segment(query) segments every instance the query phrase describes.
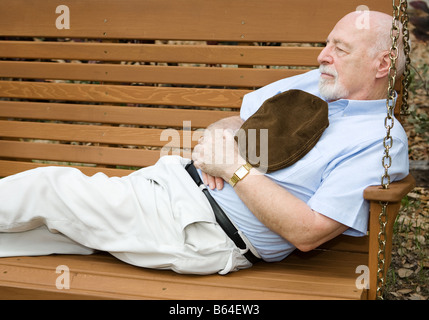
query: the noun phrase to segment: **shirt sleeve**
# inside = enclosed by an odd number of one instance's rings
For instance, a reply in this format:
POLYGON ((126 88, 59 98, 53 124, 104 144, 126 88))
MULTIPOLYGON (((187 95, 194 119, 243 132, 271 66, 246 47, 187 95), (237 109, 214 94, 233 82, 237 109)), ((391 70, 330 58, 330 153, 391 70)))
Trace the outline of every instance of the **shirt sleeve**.
MULTIPOLYGON (((381 162, 382 152, 382 143, 378 140, 370 145, 362 144, 355 153, 344 156, 335 163, 331 164, 327 171, 320 186, 313 196, 308 200, 308 205, 314 210, 349 227, 349 228, 344 234, 355 236, 362 236, 367 233, 369 212, 369 202, 363 198, 363 191, 368 186, 381 184, 381 177, 384 172, 381 162)), ((399 140, 396 144, 395 153, 391 152, 392 156, 392 164, 389 170, 391 181, 398 180, 405 178, 409 169, 407 144, 399 140)))

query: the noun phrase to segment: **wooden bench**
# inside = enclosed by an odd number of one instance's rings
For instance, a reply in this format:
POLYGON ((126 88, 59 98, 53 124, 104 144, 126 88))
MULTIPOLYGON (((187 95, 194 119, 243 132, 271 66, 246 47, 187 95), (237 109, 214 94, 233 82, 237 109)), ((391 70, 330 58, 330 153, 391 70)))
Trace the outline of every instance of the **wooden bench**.
MULTIPOLYGON (((318 66, 316 59, 327 36, 337 21, 348 12, 355 11, 362 1, 319 0, 218 0, 214 1, 194 0, 115 0, 92 1, 15 0, 0 2, 0 178, 43 165, 68 165, 77 167, 90 176, 100 170, 111 176, 127 175, 133 170, 153 164, 163 152, 188 155, 198 139, 198 130, 221 118, 238 114, 243 95, 273 81, 301 73, 318 66)), ((296 252, 280 263, 260 263, 249 269, 227 275, 193 276, 140 268, 125 264, 104 253, 88 256, 13 257, 0 259, 0 298, 63 299, 375 299, 377 292, 379 216, 382 202, 389 202, 385 260, 385 268, 389 265, 392 230, 402 197, 413 188, 413 178, 409 177, 385 190, 375 186, 365 190, 364 197, 371 201, 370 229, 367 237, 357 238, 342 236, 309 253, 296 252), (58 289, 56 284, 63 271, 55 272, 61 264, 69 268, 69 288, 58 289), (370 267, 369 291, 356 285, 359 276, 365 275, 359 266, 370 267)), ((364 2, 370 9, 391 13, 391 1, 370 0, 364 2)), ((380 144, 380 161, 384 149, 380 144)))

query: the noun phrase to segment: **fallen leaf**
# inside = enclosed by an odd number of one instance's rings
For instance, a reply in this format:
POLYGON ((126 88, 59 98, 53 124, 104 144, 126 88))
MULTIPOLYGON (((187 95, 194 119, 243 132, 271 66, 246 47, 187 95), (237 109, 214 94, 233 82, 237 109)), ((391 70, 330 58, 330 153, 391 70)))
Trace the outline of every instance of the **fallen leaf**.
POLYGON ((413 274, 413 271, 409 269, 404 268, 400 268, 397 272, 398 272, 399 277, 403 278, 408 277, 413 274))
POLYGON ((426 300, 426 297, 423 296, 419 294, 415 293, 414 293, 410 295, 410 300, 426 300))
POLYGON ((421 244, 425 244, 425 237, 422 235, 417 235, 416 240, 421 244))
POLYGON ((408 196, 409 198, 418 199, 420 198, 420 195, 416 193, 412 192, 410 192, 409 194, 408 192, 408 196))
POLYGON ((403 289, 396 291, 401 294, 407 294, 413 291, 412 289, 403 289))

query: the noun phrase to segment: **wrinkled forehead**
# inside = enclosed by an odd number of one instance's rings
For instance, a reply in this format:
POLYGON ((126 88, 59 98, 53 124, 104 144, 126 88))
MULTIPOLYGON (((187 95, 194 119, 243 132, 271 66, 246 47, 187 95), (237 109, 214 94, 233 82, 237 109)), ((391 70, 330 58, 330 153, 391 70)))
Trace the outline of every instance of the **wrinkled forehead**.
POLYGON ((327 41, 335 43, 340 43, 349 47, 355 47, 363 45, 368 46, 373 40, 373 33, 371 33, 371 27, 369 21, 365 21, 359 14, 349 14, 339 21, 328 36, 327 41))

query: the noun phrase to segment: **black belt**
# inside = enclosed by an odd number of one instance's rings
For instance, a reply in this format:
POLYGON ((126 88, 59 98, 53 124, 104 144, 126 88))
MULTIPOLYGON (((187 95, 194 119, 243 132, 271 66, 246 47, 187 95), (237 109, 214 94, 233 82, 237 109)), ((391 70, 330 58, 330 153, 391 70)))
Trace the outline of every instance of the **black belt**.
MULTIPOLYGON (((244 250, 248 247, 242 238, 239 232, 218 204, 213 198, 207 189, 208 188, 203 188, 202 191, 207 198, 214 212, 216 220, 223 230, 236 245, 239 248, 244 250)), ((204 184, 203 183, 192 161, 184 167, 186 170, 199 187, 204 184)), ((244 255, 251 263, 255 263, 261 260, 261 259, 257 257, 248 249, 244 255)))

